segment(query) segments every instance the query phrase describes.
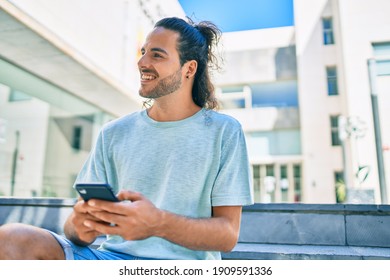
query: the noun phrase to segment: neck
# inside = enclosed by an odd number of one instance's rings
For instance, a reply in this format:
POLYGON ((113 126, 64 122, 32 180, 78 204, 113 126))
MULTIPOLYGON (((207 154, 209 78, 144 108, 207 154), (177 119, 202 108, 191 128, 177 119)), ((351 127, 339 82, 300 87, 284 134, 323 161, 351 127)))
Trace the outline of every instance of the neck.
POLYGON ((182 104, 178 103, 172 104, 168 104, 164 102, 158 102, 161 100, 155 100, 155 101, 151 108, 148 109, 148 116, 156 121, 164 122, 169 121, 177 121, 182 120, 191 116, 198 112, 201 108, 192 102, 189 104, 182 104))

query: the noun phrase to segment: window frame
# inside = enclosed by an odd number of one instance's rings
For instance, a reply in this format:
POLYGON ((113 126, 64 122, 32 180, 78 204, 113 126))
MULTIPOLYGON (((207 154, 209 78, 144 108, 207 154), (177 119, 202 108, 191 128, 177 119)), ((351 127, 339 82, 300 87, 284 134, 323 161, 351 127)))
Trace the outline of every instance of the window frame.
POLYGON ((334 33, 333 22, 333 18, 331 17, 323 17, 322 20, 322 26, 323 44, 326 45, 333 45, 335 44, 334 33), (328 25, 330 26, 327 26, 328 25))
POLYGON ((339 94, 338 79, 338 75, 337 66, 326 66, 326 74, 327 88, 327 92, 328 96, 338 96, 339 94), (329 73, 334 70, 334 74, 329 73))
POLYGON ((339 115, 331 115, 330 118, 330 125, 331 139, 331 143, 332 147, 342 146, 341 145, 341 140, 339 134, 339 115), (333 125, 336 123, 336 126, 333 125))

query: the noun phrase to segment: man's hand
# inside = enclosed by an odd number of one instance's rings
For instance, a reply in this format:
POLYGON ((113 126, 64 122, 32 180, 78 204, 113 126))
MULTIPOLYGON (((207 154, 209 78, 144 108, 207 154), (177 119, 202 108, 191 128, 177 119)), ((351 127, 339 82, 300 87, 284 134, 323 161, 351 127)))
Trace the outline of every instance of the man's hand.
POLYGON ((86 218, 83 224, 86 227, 92 232, 97 232, 107 234, 113 234, 118 235, 127 240, 141 240, 149 237, 158 235, 158 229, 162 219, 164 212, 155 207, 149 200, 139 193, 128 191, 121 191, 117 196, 121 202, 116 202, 116 203, 92 199, 87 202, 88 206, 87 211, 94 219, 86 218))
POLYGON ((103 221, 98 220, 95 216, 91 214, 93 210, 84 200, 81 199, 74 205, 73 210, 74 210, 67 220, 65 226, 64 231, 65 229, 65 235, 72 241, 77 244, 82 246, 86 246, 94 242, 97 237, 103 234, 103 233, 92 229, 84 225, 85 221, 93 221, 97 223, 102 223, 103 221))

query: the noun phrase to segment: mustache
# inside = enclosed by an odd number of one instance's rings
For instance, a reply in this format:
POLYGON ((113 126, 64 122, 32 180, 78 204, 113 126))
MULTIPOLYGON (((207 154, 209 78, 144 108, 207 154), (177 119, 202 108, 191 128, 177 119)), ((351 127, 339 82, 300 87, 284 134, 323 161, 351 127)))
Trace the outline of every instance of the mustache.
POLYGON ((139 73, 144 74, 153 74, 157 76, 158 76, 158 73, 151 69, 143 69, 139 71, 141 72, 139 73))

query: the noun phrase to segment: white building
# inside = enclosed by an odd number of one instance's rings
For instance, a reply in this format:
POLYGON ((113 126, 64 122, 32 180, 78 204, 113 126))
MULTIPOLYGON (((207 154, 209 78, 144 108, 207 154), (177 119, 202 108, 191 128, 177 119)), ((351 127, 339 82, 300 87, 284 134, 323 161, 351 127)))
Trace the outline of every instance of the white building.
MULTIPOLYGON (((344 170, 348 187, 358 189, 373 189, 375 193, 375 200, 378 204, 381 199, 372 105, 368 64, 368 59, 373 58, 381 59, 379 53, 390 55, 390 19, 387 14, 390 10, 390 2, 385 0, 366 1, 362 0, 314 1, 295 1, 297 59, 298 66, 302 143, 305 166, 305 175, 304 180, 308 196, 320 202, 328 202, 334 197, 334 193, 326 190, 344 170), (345 140, 345 168, 343 162, 343 152, 342 145, 337 145, 338 141, 330 137, 333 125, 337 130, 337 118, 341 114, 359 131, 353 132, 345 140), (364 178, 368 170, 368 177, 364 178), (357 174, 360 166, 361 172, 357 174)), ((373 80, 378 86, 379 110, 383 143, 390 143, 389 122, 386 105, 390 101, 386 93, 390 90, 389 75, 389 66, 386 73, 385 64, 382 63, 380 75, 373 80)), ((390 173, 389 156, 380 146, 380 151, 386 158, 384 170, 389 179, 390 173)))
POLYGON ((294 0, 295 27, 280 28, 250 32, 237 39, 242 34, 225 34, 226 40, 240 43, 233 49, 227 49, 227 74, 216 78, 222 91, 242 91, 237 94, 222 94, 228 113, 236 116, 241 120, 246 131, 254 173, 256 201, 328 203, 336 202, 335 184, 339 179, 346 182, 348 190, 347 202, 354 202, 352 192, 358 190, 366 190, 374 192, 360 203, 385 203, 389 193, 383 199, 385 187, 380 178, 390 179, 390 130, 388 113, 390 108, 388 93, 390 88, 390 0, 366 0, 294 0), (375 137, 375 133, 372 106, 368 62, 369 58, 375 58, 377 75, 373 80, 378 98, 381 138, 375 137), (379 138, 384 145, 378 148, 383 157, 383 165, 377 161, 378 156, 376 148, 379 138), (281 103, 280 95, 287 102, 281 103), (281 92, 277 89, 286 86, 281 92), (290 53, 293 49, 295 58, 290 53), (244 91, 245 86, 251 90, 244 91))
POLYGON ((225 72, 219 73, 215 76, 215 80, 219 87, 219 96, 222 106, 222 111, 233 116, 241 122, 246 135, 250 159, 253 169, 255 202, 285 202, 302 201, 302 185, 301 181, 303 161, 302 157, 298 99, 298 91, 294 31, 294 27, 282 27, 269 29, 240 32, 225 33, 223 37, 225 64, 225 72))
POLYGON ((0 195, 31 196, 73 196, 72 184, 94 141, 98 129, 109 120, 141 108, 143 104, 138 96, 139 75, 136 66, 140 47, 146 34, 157 20, 166 16, 176 16, 183 17, 184 13, 177 0, 160 1, 154 0, 127 1, 91 0, 38 0, 0 0, 0 195))

